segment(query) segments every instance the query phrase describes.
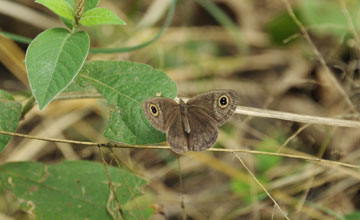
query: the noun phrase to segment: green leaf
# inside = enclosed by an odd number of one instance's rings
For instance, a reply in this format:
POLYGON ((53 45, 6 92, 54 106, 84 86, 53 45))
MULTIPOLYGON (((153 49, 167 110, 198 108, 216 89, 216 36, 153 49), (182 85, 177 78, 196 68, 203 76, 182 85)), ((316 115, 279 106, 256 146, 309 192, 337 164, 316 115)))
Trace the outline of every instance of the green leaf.
POLYGON ((244 196, 248 195, 251 189, 251 187, 248 182, 245 182, 238 179, 235 179, 231 180, 231 187, 232 191, 241 196, 244 196))
POLYGON ((88 34, 85 32, 77 32, 73 34, 62 28, 53 28, 45 31, 38 35, 32 42, 28 48, 26 55, 26 67, 28 72, 28 76, 32 92, 38 102, 40 110, 44 108, 52 99, 67 87, 79 72, 84 63, 89 50, 90 42, 88 34))
MULTIPOLYGON (((273 18, 267 25, 267 32, 270 36, 272 41, 277 44, 282 45, 284 45, 284 40, 286 40, 298 33, 300 32, 298 27, 287 11, 285 11, 278 15, 273 18)), ((294 12, 297 17, 299 17, 298 9, 297 11, 295 8, 294 12)))
MULTIPOLYGON (((84 12, 85 12, 96 7, 98 5, 99 1, 100 0, 86 0, 85 5, 85 7, 84 12)), ((60 18, 65 25, 70 29, 74 28, 73 27, 73 20, 75 19, 71 20, 60 16, 60 18)), ((75 4, 74 0, 65 0, 71 7, 74 11, 75 4)))
POLYGON ((63 25, 65 25, 71 30, 73 27, 73 23, 75 23, 71 20, 64 17, 62 17, 60 16, 61 21, 65 24, 63 25))
POLYGON ((110 114, 108 126, 105 132, 105 136, 112 140, 129 144, 146 144, 163 142, 166 136, 161 132, 157 131, 148 121, 142 110, 142 102, 146 99, 160 95, 163 97, 174 98, 177 93, 176 84, 164 73, 154 69, 149 65, 138 63, 122 61, 95 61, 93 62, 87 62, 78 77, 76 81, 82 85, 90 84, 96 88, 107 100, 114 108, 110 114))
POLYGON ((4 99, 8 100, 13 101, 15 100, 11 94, 5 91, 0 89, 0 99, 4 99))
MULTIPOLYGON (((307 26, 311 26, 312 30, 322 33, 331 34, 337 36, 342 36, 350 31, 348 22, 342 10, 340 9, 341 7, 337 1, 319 0, 305 0, 299 2, 300 6, 299 8, 303 18, 307 26)), ((356 0, 345 1, 350 14, 352 21, 357 29, 360 25, 359 15, 360 5, 360 1, 356 0)))
POLYGON ((64 93, 71 94, 85 94, 96 93, 93 95, 98 95, 97 91, 91 86, 86 87, 82 86, 81 86, 74 81, 61 93, 64 94, 64 93))
POLYGON ((85 12, 94 8, 97 7, 97 6, 99 2, 99 0, 86 0, 85 5, 85 10, 84 10, 85 12))
MULTIPOLYGON (((85 10, 83 11, 87 11, 91 9, 96 7, 98 5, 99 1, 100 0, 86 0, 85 5, 85 10)), ((75 1, 73 0, 63 0, 65 1, 70 5, 73 10, 75 7, 75 1)))
POLYGON ((115 14, 115 13, 108 9, 104 8, 94 8, 85 12, 84 12, 79 22, 81 24, 87 26, 104 25, 108 24, 121 25, 125 25, 126 23, 115 14))
POLYGON ((50 9, 52 11, 58 15, 66 18, 71 20, 75 20, 74 17, 74 7, 70 5, 68 1, 60 0, 36 0, 35 2, 39 3, 50 9))
MULTIPOLYGON (((0 130, 4 131, 13 132, 16 130, 19 120, 20 120, 22 107, 20 103, 12 101, 6 100, 0 100, 0 130)), ((0 135, 0 152, 3 150, 11 138, 11 136, 5 135, 0 135)))
MULTIPOLYGON (((256 168, 258 172, 263 173, 272 168, 278 165, 282 162, 283 158, 280 156, 278 156, 266 155, 259 154, 254 156, 256 156, 256 161, 257 165, 256 168)), ((274 147, 279 146, 281 146, 281 142, 273 138, 270 138, 263 140, 260 145, 257 149, 261 151, 269 152, 273 152, 273 151, 268 149, 276 148, 274 147)))
MULTIPOLYGON (((261 173, 265 172, 271 168, 276 166, 277 165, 281 163, 282 159, 280 156, 262 155, 258 154, 260 155, 256 155, 257 157, 257 168, 261 173)), ((258 149, 261 150, 263 149, 258 149)))
MULTIPOLYGON (((231 188, 234 193, 242 197, 245 203, 248 205, 255 201, 261 200, 267 197, 266 193, 262 191, 258 191, 257 194, 250 193, 254 191, 250 188, 254 187, 249 185, 250 184, 255 184, 255 182, 250 180, 248 180, 252 182, 245 182, 238 179, 233 179, 231 182, 231 188)), ((267 182, 265 178, 261 176, 257 176, 257 178, 262 184, 266 184, 267 182)))
MULTIPOLYGON (((47 165, 35 162, 24 162, 8 163, 0 166, 0 186, 5 188, 13 192, 19 201, 22 209, 31 213, 35 216, 35 219, 51 219, 55 220, 60 219, 113 219, 107 210, 114 200, 108 185, 108 179, 103 165, 99 163, 87 161, 65 161, 59 164, 47 165)), ((109 167, 110 176, 120 204, 124 213, 125 219, 140 219, 143 214, 147 219, 150 215, 148 207, 134 207, 130 204, 134 202, 135 197, 141 195, 141 190, 147 182, 136 176, 127 170, 109 167)), ((110 209, 114 212, 118 210, 110 209)), ((139 202, 139 198, 135 201, 139 202)))
POLYGON ((360 218, 360 211, 356 211, 348 214, 346 214, 345 219, 348 220, 359 220, 360 218))

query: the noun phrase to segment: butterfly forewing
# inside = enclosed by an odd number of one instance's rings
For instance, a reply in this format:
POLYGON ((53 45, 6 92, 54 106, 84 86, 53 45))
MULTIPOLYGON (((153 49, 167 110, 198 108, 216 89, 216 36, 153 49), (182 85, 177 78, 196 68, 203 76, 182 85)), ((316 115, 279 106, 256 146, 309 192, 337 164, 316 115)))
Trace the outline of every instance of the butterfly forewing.
POLYGON ((142 105, 143 111, 145 115, 152 125, 157 129, 166 133, 171 125, 171 123, 175 116, 177 116, 176 111, 180 114, 178 104, 174 100, 162 97, 158 97, 154 98, 151 98, 144 101, 142 105))
POLYGON ((189 113, 192 109, 201 109, 205 114, 209 116, 209 118, 213 119, 217 127, 223 124, 231 117, 235 110, 238 104, 238 97, 236 92, 232 90, 213 90, 206 93, 195 96, 188 100, 187 104, 189 109, 189 113), (226 101, 226 106, 221 106, 220 100, 226 101))

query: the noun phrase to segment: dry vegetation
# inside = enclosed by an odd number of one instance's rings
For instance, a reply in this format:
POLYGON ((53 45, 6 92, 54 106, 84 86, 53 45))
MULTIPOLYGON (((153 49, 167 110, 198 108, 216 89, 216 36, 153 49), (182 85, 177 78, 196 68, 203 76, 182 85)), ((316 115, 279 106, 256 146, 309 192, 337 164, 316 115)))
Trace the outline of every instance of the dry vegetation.
MULTIPOLYGON (((324 117, 331 124, 332 118, 357 120, 359 115, 359 40, 356 23, 352 22, 345 0, 327 1, 338 5, 337 9, 347 23, 342 34, 335 34, 328 30, 325 24, 312 24, 299 8, 302 1, 239 0, 215 0, 213 5, 209 0, 178 0, 173 23, 158 41, 145 48, 126 53, 106 54, 89 54, 89 60, 127 60, 149 64, 167 73, 178 84, 178 97, 189 97, 208 90, 219 88, 231 88, 239 93, 241 106, 275 110, 287 112, 324 117), (214 5, 222 11, 212 10, 214 5)), ((299 220, 312 219, 326 220, 335 219, 351 220, 360 206, 360 177, 359 168, 340 166, 324 161, 313 161, 288 157, 243 153, 219 152, 212 151, 196 153, 190 152, 180 157, 180 170, 178 158, 170 150, 156 149, 113 149, 124 165, 149 180, 147 192, 153 199, 158 214, 153 219, 233 220, 238 219, 286 219, 284 212, 291 219, 299 220), (252 172, 277 202, 276 206, 248 171, 252 172)), ((237 114, 222 128, 215 148, 265 151, 320 158, 351 164, 360 164, 360 126, 349 128, 319 124, 298 123, 295 119, 283 120, 237 114)), ((105 142, 102 133, 105 127, 108 110, 102 99, 90 99, 60 100, 52 103, 41 113, 35 105, 22 121, 17 132, 39 136, 98 142, 105 142)), ((120 27, 108 26, 89 29, 92 40, 92 47, 119 47, 135 45, 147 40, 156 34, 164 21, 169 1, 129 0, 117 1, 101 0, 100 4, 114 11, 127 22, 128 26, 120 27)), ((90 160, 101 161, 98 148, 47 142, 14 137, 0 156, 0 163, 25 160, 35 160, 47 163, 54 163, 64 160, 90 160)), ((49 11, 30 0, 16 0, 6 11, 0 10, 0 28, 5 31, 33 38, 46 27, 53 27, 61 23, 49 11), (24 7, 25 13, 16 13, 17 7, 24 7), (47 16, 43 20, 37 16, 47 16)), ((25 73, 21 67, 23 56, 19 55, 11 61, 0 63, 0 88, 12 92, 28 91, 18 78, 23 78, 25 73)), ((6 207, 14 217, 19 216, 15 207, 6 207)), ((27 44, 19 44, 22 50, 26 50, 27 44)), ((110 162, 113 155, 105 154, 110 162)), ((330 18, 328 24, 332 25, 330 18)))

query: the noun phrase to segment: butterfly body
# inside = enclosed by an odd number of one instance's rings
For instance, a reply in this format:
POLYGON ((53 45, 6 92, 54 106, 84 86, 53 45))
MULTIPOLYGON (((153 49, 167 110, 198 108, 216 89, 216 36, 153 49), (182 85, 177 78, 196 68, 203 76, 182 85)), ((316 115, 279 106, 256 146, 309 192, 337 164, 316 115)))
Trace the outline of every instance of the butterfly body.
POLYGON ((184 131, 188 134, 190 134, 191 130, 189 121, 188 116, 188 112, 186 103, 181 99, 180 99, 179 103, 180 113, 182 117, 180 118, 182 118, 182 122, 184 129, 184 131))
POLYGON ((181 98, 179 104, 171 99, 160 97, 151 98, 143 102, 143 110, 147 118, 155 128, 166 133, 168 142, 173 151, 179 154, 182 154, 188 150, 197 151, 202 151, 207 149, 215 144, 218 134, 217 127, 223 124, 228 120, 235 110, 238 103, 237 93, 232 90, 214 90, 203 94, 198 95, 188 100, 186 104, 181 98))

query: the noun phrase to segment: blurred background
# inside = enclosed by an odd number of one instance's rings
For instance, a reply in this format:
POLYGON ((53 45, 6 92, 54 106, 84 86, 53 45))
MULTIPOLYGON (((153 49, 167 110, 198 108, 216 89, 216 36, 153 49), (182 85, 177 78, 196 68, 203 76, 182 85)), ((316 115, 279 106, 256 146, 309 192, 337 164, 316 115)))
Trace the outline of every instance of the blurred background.
MULTIPOLYGON (((236 90, 240 98, 240 105, 310 115, 358 120, 359 113, 359 52, 360 0, 286 0, 282 1, 262 0, 177 0, 172 23, 158 40, 144 48, 129 52, 108 54, 90 53, 87 60, 126 60, 148 64, 168 74, 178 84, 178 97, 189 97, 212 89, 227 88, 236 90), (324 59, 328 69, 318 59, 324 59), (304 37, 302 31, 306 31, 308 35, 304 37)), ((269 198, 257 185, 232 153, 216 152, 188 153, 180 157, 180 174, 177 156, 169 150, 115 149, 117 154, 125 165, 149 181, 148 188, 143 192, 150 195, 157 213, 152 219, 183 219, 185 212, 188 220, 221 219, 283 219, 282 215, 269 198), (179 175, 182 175, 183 187, 180 186, 179 175), (180 207, 183 199, 185 208, 180 207)), ((360 219, 360 176, 358 170, 278 156, 239 154, 259 180, 269 191, 291 219, 347 219, 360 219)), ((360 154, 359 144, 360 140, 359 129, 304 124, 288 121, 236 115, 220 130, 216 148, 246 149, 304 155, 355 164, 359 164, 360 154)), ((99 98, 84 99, 64 99, 53 102, 40 113, 36 105, 25 115, 18 128, 17 132, 40 136, 99 142, 106 142, 102 134, 105 128, 109 110, 105 101, 99 98)), ((167 0, 100 0, 100 6, 111 9, 126 22, 127 26, 101 26, 83 29, 90 34, 92 48, 117 48, 135 46, 151 39, 157 34, 164 23, 171 2, 167 0)), ((30 0, 0 0, 0 30, 32 39, 47 28, 64 26, 59 19, 46 8, 30 0)), ((101 161, 97 148, 13 138, 0 157, 1 164, 11 161, 33 160, 49 163, 79 159, 101 161)), ((0 88, 15 95, 20 102, 26 100, 30 94, 24 65, 24 55, 28 44, 15 42, 0 36, 0 88), (4 45, 11 50, 5 52, 4 45)), ((26 215, 19 210, 15 200, 10 204, 5 204, 0 197, 0 212, 15 219, 27 219, 26 215)))

